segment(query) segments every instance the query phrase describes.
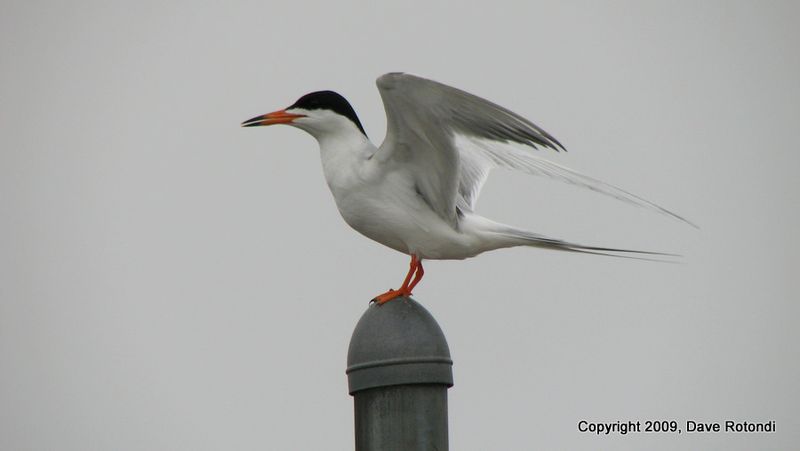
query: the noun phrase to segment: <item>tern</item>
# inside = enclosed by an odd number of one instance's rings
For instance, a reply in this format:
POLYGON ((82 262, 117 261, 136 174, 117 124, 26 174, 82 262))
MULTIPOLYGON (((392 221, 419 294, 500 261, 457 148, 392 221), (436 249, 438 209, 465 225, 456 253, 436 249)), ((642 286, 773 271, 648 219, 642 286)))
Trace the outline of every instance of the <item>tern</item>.
POLYGON ((623 201, 652 209, 690 224, 687 220, 645 199, 547 160, 540 155, 542 150, 567 151, 561 143, 537 125, 517 114, 477 96, 441 83, 405 73, 388 73, 378 78, 376 83, 383 101, 387 118, 386 138, 379 147, 371 142, 353 108, 344 97, 332 91, 318 91, 303 96, 289 107, 244 121, 243 127, 285 124, 304 130, 318 140, 324 175, 339 211, 347 224, 366 237, 411 257, 410 267, 399 289, 392 289, 375 297, 372 301, 382 304, 400 296, 409 296, 424 275, 423 260, 464 259, 492 250, 517 246, 528 246, 574 252, 621 256, 636 254, 674 255, 660 253, 581 245, 549 237, 493 221, 477 214, 474 209, 480 190, 492 168, 501 167, 553 178, 608 195, 623 201))

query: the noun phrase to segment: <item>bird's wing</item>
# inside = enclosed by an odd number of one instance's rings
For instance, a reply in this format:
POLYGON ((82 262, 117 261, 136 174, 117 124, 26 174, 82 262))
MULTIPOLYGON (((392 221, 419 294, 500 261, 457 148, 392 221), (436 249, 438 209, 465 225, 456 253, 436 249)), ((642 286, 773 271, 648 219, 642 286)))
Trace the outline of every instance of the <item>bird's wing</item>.
POLYGON ((534 124, 508 110, 468 93, 433 81, 402 73, 389 73, 378 78, 377 84, 384 103, 387 117, 387 137, 377 153, 384 159, 390 158, 408 165, 413 172, 417 189, 440 217, 454 225, 456 221, 456 207, 471 210, 480 188, 493 164, 490 156, 476 152, 461 152, 456 146, 456 136, 500 142, 512 141, 534 147, 548 147, 558 150, 560 143, 534 124))
POLYGON ((623 190, 544 159, 534 151, 545 148, 557 151, 566 150, 555 138, 528 120, 500 106, 471 94, 440 83, 403 73, 389 73, 378 78, 377 83, 387 113, 387 136, 378 153, 383 158, 395 159, 411 166, 419 192, 442 218, 455 225, 457 216, 456 209, 472 211, 482 186, 491 168, 502 167, 523 171, 530 174, 547 176, 605 194, 623 201, 652 209, 686 222, 683 218, 651 202, 623 190))

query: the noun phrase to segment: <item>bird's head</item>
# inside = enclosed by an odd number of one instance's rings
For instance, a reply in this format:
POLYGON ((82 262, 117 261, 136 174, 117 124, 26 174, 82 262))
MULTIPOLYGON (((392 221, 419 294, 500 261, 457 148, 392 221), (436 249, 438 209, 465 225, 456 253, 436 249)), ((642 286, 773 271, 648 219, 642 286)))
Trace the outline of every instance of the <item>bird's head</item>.
POLYGON ((319 140, 327 135, 352 132, 362 134, 366 137, 364 129, 351 105, 344 97, 334 91, 318 91, 303 96, 292 105, 285 109, 252 118, 242 123, 243 127, 263 126, 277 124, 287 124, 304 130, 319 140))

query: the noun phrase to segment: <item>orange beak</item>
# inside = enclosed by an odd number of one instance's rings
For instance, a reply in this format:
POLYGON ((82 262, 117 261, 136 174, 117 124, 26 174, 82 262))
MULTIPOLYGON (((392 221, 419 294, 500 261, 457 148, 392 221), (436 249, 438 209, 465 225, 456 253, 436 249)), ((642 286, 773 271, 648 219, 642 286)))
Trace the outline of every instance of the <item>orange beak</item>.
POLYGON ((298 118, 305 117, 305 115, 288 113, 284 110, 280 110, 274 112, 252 118, 242 123, 242 127, 265 126, 277 124, 287 124, 292 122, 298 118))

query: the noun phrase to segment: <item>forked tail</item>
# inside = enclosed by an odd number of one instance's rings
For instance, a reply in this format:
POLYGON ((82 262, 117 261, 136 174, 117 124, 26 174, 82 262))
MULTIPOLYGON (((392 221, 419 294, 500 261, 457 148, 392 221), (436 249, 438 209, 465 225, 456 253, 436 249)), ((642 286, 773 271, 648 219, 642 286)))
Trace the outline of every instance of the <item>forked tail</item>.
POLYGON ((512 239, 519 243, 519 245, 524 245, 571 252, 643 260, 670 263, 677 263, 674 259, 682 257, 678 254, 659 252, 625 249, 605 247, 589 246, 565 241, 548 237, 534 233, 509 227, 494 232, 512 239), (665 257, 663 258, 650 258, 646 256, 657 257, 665 257), (673 260, 669 260, 670 256, 673 260))

